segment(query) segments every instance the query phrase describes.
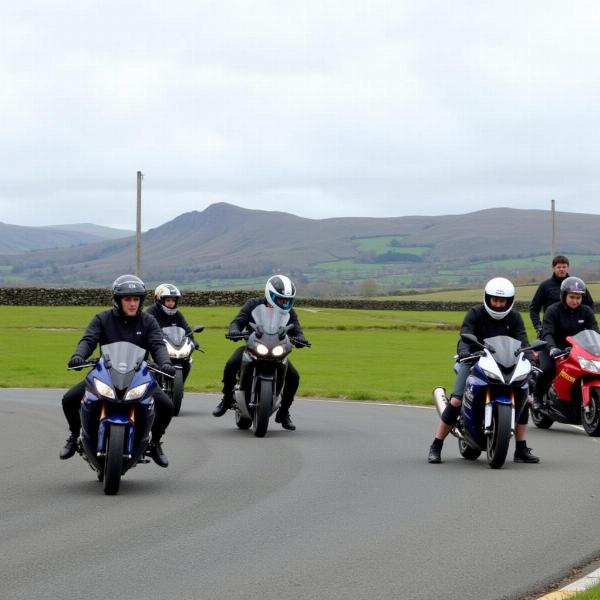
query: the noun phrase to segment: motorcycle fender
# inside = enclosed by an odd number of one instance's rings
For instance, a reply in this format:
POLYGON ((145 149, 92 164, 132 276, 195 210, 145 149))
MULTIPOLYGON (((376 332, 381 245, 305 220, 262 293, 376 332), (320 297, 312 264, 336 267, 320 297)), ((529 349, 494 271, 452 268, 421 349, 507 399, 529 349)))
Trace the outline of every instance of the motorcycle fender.
POLYGON ((581 386, 582 396, 582 403, 584 407, 590 405, 591 392, 593 388, 600 388, 600 378, 592 379, 582 380, 581 386))
MULTIPOLYGON (((106 445, 106 434, 107 424, 127 425, 132 424, 131 420, 129 418, 119 415, 110 415, 100 420, 98 431, 98 435, 97 452, 99 455, 105 451, 106 445)), ((129 437, 134 427, 128 427, 128 437, 129 437)))

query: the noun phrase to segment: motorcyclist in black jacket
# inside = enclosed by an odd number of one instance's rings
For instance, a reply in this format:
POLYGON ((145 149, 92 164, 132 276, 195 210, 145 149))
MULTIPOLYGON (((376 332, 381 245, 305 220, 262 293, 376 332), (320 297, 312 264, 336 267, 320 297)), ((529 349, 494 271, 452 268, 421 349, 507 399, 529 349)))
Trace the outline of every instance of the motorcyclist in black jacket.
MULTIPOLYGON (((553 273, 552 277, 541 282, 534 295, 531 301, 529 309, 530 318, 538 336, 541 340, 542 326, 542 321, 540 317, 540 312, 545 313, 549 306, 561 300, 561 284, 569 276, 569 259, 563 255, 556 255, 552 261, 552 267, 553 273)), ((582 302, 593 310, 594 308, 594 303, 589 290, 586 289, 582 302)))
MULTIPOLYGON (((170 375, 175 375, 175 370, 170 361, 160 327, 154 318, 142 312, 143 299, 146 293, 144 283, 134 275, 127 274, 117 277, 112 286, 113 308, 95 315, 83 335, 68 363, 68 368, 76 368, 84 365, 96 347, 121 341, 129 342, 149 351, 161 370, 170 375)), ((168 460, 162 449, 161 439, 173 415, 173 404, 166 394, 158 386, 153 393, 156 413, 152 429, 152 437, 149 447, 150 455, 159 466, 168 467, 168 460)), ((81 426, 79 407, 85 392, 85 379, 68 390, 62 398, 63 410, 69 426, 70 434, 59 454, 60 459, 68 459, 74 455, 81 426)))
POLYGON ((553 304, 548 308, 544 315, 542 330, 540 338, 547 342, 547 346, 539 353, 539 365, 542 372, 538 374, 535 385, 532 409, 537 410, 542 408, 541 399, 548 389, 555 374, 555 357, 563 352, 568 345, 566 338, 586 329, 592 329, 598 332, 598 326, 593 310, 587 305, 583 304, 586 288, 585 282, 577 277, 566 277, 560 287, 560 301, 553 304))
MULTIPOLYGON (((522 347, 529 346, 525 325, 520 314, 513 310, 515 291, 513 284, 507 279, 499 277, 489 281, 484 288, 484 303, 469 309, 463 321, 460 332, 472 334, 479 340, 502 335, 510 336, 521 341, 522 347)), ((438 425, 434 439, 429 449, 428 463, 440 463, 443 443, 460 415, 463 395, 466 383, 472 364, 468 362, 460 362, 451 396, 438 425)), ((529 413, 528 406, 517 406, 517 423, 515 432, 516 446, 513 461, 523 463, 539 463, 539 457, 533 455, 526 443, 527 426, 529 413)), ((457 349, 458 358, 462 360, 481 348, 469 344, 460 337, 457 349)))
MULTIPOLYGON (((265 298, 254 298, 247 301, 229 326, 229 335, 236 336, 249 329, 248 324, 254 321, 251 312, 261 303, 289 313, 289 323, 294 327, 288 332, 293 344, 300 347, 310 345, 303 333, 296 313, 293 307, 296 292, 294 284, 286 275, 276 275, 268 279, 265 288, 265 298)), ((233 392, 245 348, 243 346, 236 349, 225 365, 223 376, 223 398, 213 411, 213 415, 217 417, 223 416, 234 403, 233 392)), ((288 358, 288 364, 283 388, 281 396, 281 405, 275 416, 275 421, 281 424, 284 429, 295 430, 295 426, 291 419, 289 411, 299 384, 299 373, 288 358)))
MULTIPOLYGON (((196 350, 199 348, 198 342, 194 339, 192 329, 178 307, 179 300, 182 296, 179 290, 175 285, 168 283, 163 283, 156 287, 154 294, 155 299, 155 303, 146 310, 146 313, 154 316, 161 328, 174 326, 183 328, 193 344, 196 350)), ((183 383, 187 379, 191 366, 187 360, 182 363, 182 371, 183 383)))

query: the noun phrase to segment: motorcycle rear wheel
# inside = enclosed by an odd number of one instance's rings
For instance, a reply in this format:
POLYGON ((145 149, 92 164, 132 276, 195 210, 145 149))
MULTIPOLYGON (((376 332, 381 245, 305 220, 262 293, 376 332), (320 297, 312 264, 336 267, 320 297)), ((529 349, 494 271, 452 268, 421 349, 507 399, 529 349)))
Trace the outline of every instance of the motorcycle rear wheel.
POLYGON ((582 402, 581 411, 581 420, 583 428, 588 435, 592 437, 600 437, 600 390, 596 389, 592 389, 590 397, 590 402, 588 406, 588 411, 586 412, 582 402))
POLYGON ((512 406, 504 404, 496 404, 493 410, 491 428, 491 432, 487 437, 487 453, 488 463, 491 468, 496 469, 501 468, 505 462, 508 451, 511 436, 512 406))
POLYGON ((184 391, 183 378, 183 374, 181 369, 177 368, 175 374, 173 382, 173 390, 172 397, 174 408, 173 416, 178 416, 180 412, 184 391))
POLYGON ((256 405, 254 409, 252 426, 255 437, 264 437, 267 432, 274 397, 272 384, 267 381, 260 381, 257 386, 256 395, 256 405))
POLYGON ((539 411, 531 409, 530 414, 533 422, 538 428, 543 429, 548 429, 554 424, 554 420, 547 416, 543 414, 539 411))
POLYGON ((467 460, 477 460, 481 453, 481 450, 475 449, 468 445, 466 441, 462 439, 458 440, 459 451, 462 457, 467 460))
POLYGON ((237 427, 242 430, 248 430, 252 425, 253 421, 243 416, 242 415, 239 409, 235 409, 235 422, 237 427))
POLYGON ((119 425, 111 424, 108 437, 108 441, 105 460, 104 477, 104 492, 108 495, 114 495, 118 493, 122 474, 122 468, 124 448, 125 430, 125 425, 119 425))

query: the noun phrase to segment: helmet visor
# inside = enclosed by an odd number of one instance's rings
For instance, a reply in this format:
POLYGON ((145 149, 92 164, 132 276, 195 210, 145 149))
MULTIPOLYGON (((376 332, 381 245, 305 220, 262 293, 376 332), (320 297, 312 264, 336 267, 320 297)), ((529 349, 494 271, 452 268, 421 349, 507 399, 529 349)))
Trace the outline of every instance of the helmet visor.
POLYGON ((294 303, 294 297, 288 297, 282 296, 271 291, 270 295, 271 295, 272 304, 284 310, 289 310, 293 307, 294 303))

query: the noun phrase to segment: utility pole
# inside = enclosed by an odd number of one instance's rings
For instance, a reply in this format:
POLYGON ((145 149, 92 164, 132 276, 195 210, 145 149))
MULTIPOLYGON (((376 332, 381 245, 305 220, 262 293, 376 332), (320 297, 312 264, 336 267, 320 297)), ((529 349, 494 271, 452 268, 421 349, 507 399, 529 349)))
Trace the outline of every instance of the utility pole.
POLYGON ((555 239, 555 201, 553 198, 551 201, 551 219, 552 227, 551 242, 551 246, 550 250, 551 252, 550 259, 552 260, 556 254, 555 239))
POLYGON ((136 275, 141 278, 141 188, 143 175, 141 171, 137 171, 137 205, 136 228, 136 275))

